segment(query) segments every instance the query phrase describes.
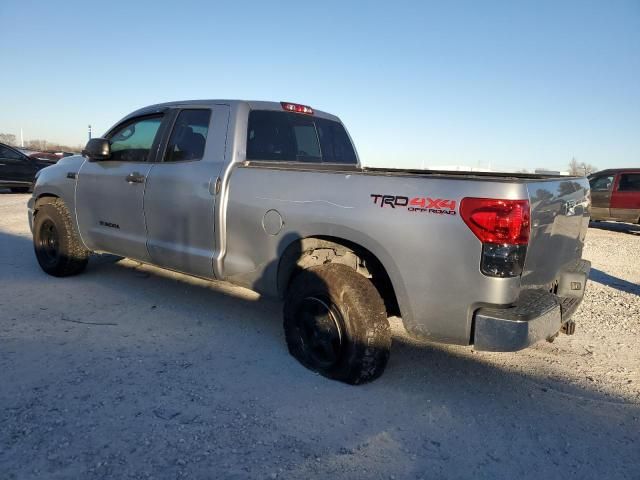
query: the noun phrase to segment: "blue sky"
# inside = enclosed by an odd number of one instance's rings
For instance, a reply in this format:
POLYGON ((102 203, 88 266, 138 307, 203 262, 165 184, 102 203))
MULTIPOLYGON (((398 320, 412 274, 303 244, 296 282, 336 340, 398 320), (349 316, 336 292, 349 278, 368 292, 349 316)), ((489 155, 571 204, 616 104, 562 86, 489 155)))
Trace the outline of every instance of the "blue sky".
POLYGON ((178 2, 41 2, 2 0, 0 7, 0 57, 4 66, 0 86, 0 132, 19 134, 21 126, 26 137, 77 144, 86 142, 87 123, 93 124, 94 135, 102 133, 125 114, 144 105, 168 100, 203 98, 236 98, 297 101, 340 116, 349 130, 365 165, 405 167, 453 164, 499 168, 564 168, 572 157, 603 167, 640 165, 640 1, 552 1, 354 2, 325 0, 316 2, 224 2, 183 0, 178 2))

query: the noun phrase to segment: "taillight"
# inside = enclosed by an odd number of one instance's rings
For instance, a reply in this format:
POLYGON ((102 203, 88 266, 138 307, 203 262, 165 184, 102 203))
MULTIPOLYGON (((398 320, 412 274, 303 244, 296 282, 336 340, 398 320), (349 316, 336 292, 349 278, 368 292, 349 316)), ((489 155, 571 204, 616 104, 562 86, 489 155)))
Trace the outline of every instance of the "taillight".
POLYGON ((293 103, 285 102, 281 102, 281 105, 284 110, 292 112, 312 115, 314 113, 312 108, 308 106, 293 103))
POLYGON ((530 209, 528 200, 507 200, 476 198, 464 198, 460 205, 460 214, 465 222, 482 243, 521 245, 528 244, 530 225, 530 209))
POLYGON ((481 268, 482 273, 490 276, 501 277, 512 277, 522 274, 530 230, 530 206, 528 200, 513 200, 478 198, 464 198, 460 204, 460 214, 463 220, 483 245, 481 268))

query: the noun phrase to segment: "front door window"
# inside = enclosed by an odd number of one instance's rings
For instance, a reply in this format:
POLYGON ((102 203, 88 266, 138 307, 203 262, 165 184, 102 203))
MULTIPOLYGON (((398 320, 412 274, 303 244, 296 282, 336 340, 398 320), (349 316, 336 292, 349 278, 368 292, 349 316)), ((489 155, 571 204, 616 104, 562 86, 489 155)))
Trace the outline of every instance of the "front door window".
POLYGON ((155 138, 162 121, 162 117, 147 118, 130 123, 120 128, 110 135, 111 147, 111 160, 115 161, 134 162, 146 162, 149 158, 150 152, 155 138))

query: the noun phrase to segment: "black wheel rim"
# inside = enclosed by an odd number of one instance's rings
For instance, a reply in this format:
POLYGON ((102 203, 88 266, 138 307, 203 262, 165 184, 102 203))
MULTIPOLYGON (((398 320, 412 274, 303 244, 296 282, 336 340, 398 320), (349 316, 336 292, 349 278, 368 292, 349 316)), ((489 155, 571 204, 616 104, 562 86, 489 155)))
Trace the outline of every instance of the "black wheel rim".
POLYGON ((59 237, 57 229, 55 225, 51 220, 47 219, 42 222, 39 233, 37 245, 39 255, 42 261, 48 265, 53 265, 59 260, 59 237))
POLYGON ((301 303, 297 313, 300 336, 306 353, 318 368, 326 369, 334 365, 339 361, 343 348, 343 319, 338 309, 327 298, 311 296, 305 298, 301 303))

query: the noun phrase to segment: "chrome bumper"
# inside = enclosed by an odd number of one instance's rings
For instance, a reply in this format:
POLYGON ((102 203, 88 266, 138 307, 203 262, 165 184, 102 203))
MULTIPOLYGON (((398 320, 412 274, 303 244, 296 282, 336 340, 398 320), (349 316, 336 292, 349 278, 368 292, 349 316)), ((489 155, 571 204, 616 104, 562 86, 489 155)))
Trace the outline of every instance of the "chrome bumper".
POLYGON ((590 267, 590 262, 581 260, 560 276, 557 289, 558 295, 545 290, 529 289, 522 292, 516 304, 505 308, 489 307, 479 309, 474 315, 474 349, 481 351, 515 351, 523 349, 537 342, 554 336, 569 319, 582 301, 590 267))

